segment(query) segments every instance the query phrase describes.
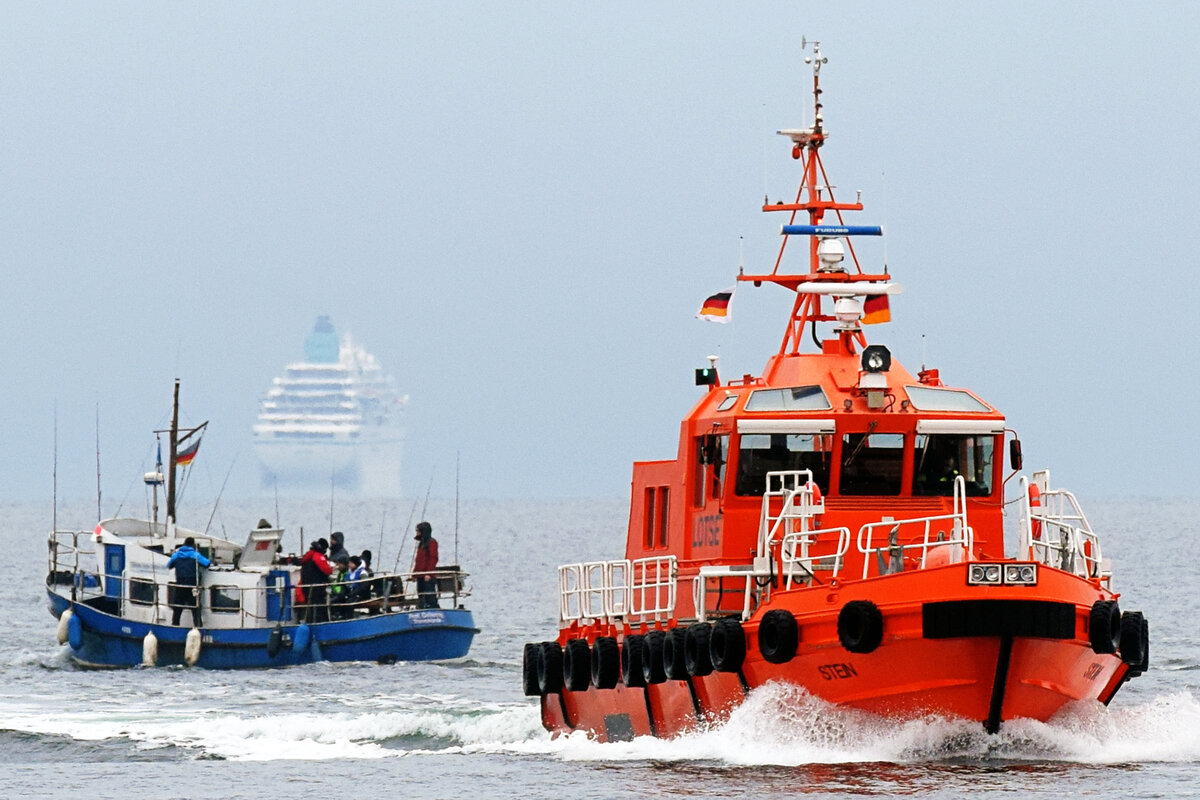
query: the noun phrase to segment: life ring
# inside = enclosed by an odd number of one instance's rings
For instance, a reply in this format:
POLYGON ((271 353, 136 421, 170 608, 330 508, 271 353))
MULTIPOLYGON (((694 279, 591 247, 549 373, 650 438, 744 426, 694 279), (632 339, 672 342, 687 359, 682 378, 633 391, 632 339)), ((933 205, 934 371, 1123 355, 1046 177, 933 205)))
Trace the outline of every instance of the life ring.
POLYGON ((590 647, 585 639, 573 639, 568 641, 564 647, 562 665, 563 683, 566 689, 574 692, 585 691, 588 687, 590 680, 590 647))
POLYGON ((838 615, 837 628, 839 640, 845 649, 853 653, 869 653, 874 651, 882 641, 883 629, 883 619, 880 610, 873 602, 866 600, 853 600, 845 604, 838 615))
MULTIPOLYGON (((815 481, 809 481, 807 485, 811 491, 811 501, 813 505, 820 505, 823 501, 822 493, 818 485, 815 481)), ((819 528, 821 526, 823 515, 813 514, 814 526, 819 528)))
POLYGON ((1132 667, 1140 667, 1146 659, 1145 622, 1142 612, 1127 612, 1121 615, 1121 627, 1119 644, 1121 660, 1132 667))
POLYGON ((662 654, 662 662, 665 678, 671 680, 685 680, 689 677, 688 673, 686 655, 686 629, 674 628, 666 632, 664 636, 662 654))
POLYGON ((663 683, 666 679, 666 673, 663 661, 663 651, 666 635, 663 631, 654 630, 644 636, 642 659, 643 678, 646 685, 655 685, 663 683))
POLYGON ((563 649, 555 640, 536 645, 536 670, 534 678, 534 688, 536 693, 543 695, 561 692, 563 684, 563 649))
POLYGON ((1041 541, 1042 535, 1042 523, 1041 519, 1034 516, 1041 511, 1041 495, 1040 490, 1037 485, 1031 483, 1028 487, 1028 496, 1030 515, 1032 539, 1041 541))
POLYGON ((591 649, 591 679, 592 685, 599 689, 614 689, 620 678, 620 661, 619 646, 614 636, 597 637, 591 649))
POLYGON ((267 653, 270 658, 275 658, 282 647, 283 633, 281 624, 277 624, 272 629, 268 637, 267 648, 267 653))
POLYGON ((758 643, 759 649, 765 660, 773 664, 784 664, 794 657, 798 647, 799 631, 794 615, 789 611, 782 609, 774 609, 765 614, 760 622, 758 633, 758 643))
POLYGON ((731 618, 724 618, 715 622, 710 632, 709 643, 710 660, 715 670, 721 672, 737 672, 744 662, 746 651, 745 633, 739 620, 731 618))
POLYGON ((620 665, 621 681, 625 686, 638 688, 646 686, 643 667, 645 656, 645 650, 644 637, 640 635, 631 635, 625 637, 620 646, 620 665))
POLYGON ((702 677, 711 674, 713 670, 709 646, 711 629, 710 625, 706 623, 694 623, 686 629, 684 647, 685 663, 688 675, 695 677, 702 677))
POLYGON ((1094 652, 1101 655, 1116 653, 1119 648, 1122 630, 1121 615, 1117 601, 1113 600, 1098 600, 1093 604, 1089 614, 1089 642, 1094 652))
POLYGON ((142 666, 147 667, 152 667, 156 666, 158 653, 158 641, 153 631, 148 631, 143 640, 142 659, 142 666))

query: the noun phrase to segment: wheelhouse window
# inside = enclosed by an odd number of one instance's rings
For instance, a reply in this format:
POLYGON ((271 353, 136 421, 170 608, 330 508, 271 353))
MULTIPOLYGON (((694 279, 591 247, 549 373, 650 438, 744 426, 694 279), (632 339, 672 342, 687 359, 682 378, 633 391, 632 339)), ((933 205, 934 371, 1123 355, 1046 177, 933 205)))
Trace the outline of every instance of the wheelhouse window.
POLYGON ((237 586, 212 586, 209 592, 209 603, 211 611, 219 613, 237 613, 241 611, 240 592, 237 586))
POLYGON ((833 435, 812 433, 744 433, 739 437, 737 470, 735 486, 736 494, 744 496, 762 496, 765 491, 767 474, 771 472, 811 470, 814 480, 823 491, 828 491, 833 439, 833 435))
POLYGON ((969 393, 961 390, 910 385, 905 387, 905 391, 912 406, 919 411, 975 412, 987 413, 993 410, 969 393))
POLYGON ((135 578, 131 578, 128 583, 129 587, 129 602, 140 605, 152 605, 156 600, 155 582, 148 580, 135 578))
POLYGON ((669 503, 669 486, 657 486, 655 487, 646 487, 644 497, 644 539, 646 549, 665 548, 668 543, 669 503))
POLYGON ((710 434, 696 439, 697 455, 694 506, 703 507, 709 499, 715 499, 720 496, 724 480, 729 440, 729 436, 710 434))
POLYGON ((915 440, 914 455, 913 494, 927 496, 952 496, 955 479, 960 475, 964 477, 967 496, 986 496, 991 494, 993 486, 995 434, 932 434, 918 433, 915 440))
POLYGON ((814 411, 827 410, 832 407, 822 388, 816 385, 785 388, 756 390, 752 392, 745 405, 745 410, 753 412, 772 411, 814 411))
POLYGON ((896 433, 845 433, 842 438, 842 446, 839 494, 860 496, 869 495, 893 496, 901 493, 904 450, 904 435, 896 433))

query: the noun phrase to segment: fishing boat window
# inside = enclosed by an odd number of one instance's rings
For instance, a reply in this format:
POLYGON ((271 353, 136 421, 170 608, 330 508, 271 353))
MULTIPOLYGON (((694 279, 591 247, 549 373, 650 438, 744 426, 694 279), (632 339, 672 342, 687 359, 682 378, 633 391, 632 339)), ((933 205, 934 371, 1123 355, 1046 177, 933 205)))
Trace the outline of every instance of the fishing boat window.
POLYGON ((156 596, 156 587, 154 582, 148 580, 136 578, 129 579, 129 602, 140 605, 151 605, 155 602, 156 596))
POLYGON ((725 397, 719 405, 716 411, 727 411, 735 405, 739 395, 732 394, 725 397))
POLYGON ((815 481, 823 492, 828 492, 833 440, 833 435, 806 433, 753 433, 740 435, 735 488, 736 494, 743 496, 761 496, 765 493, 767 473, 776 471, 811 470, 815 481))
POLYGON ((235 586, 212 586, 209 590, 209 604, 211 611, 219 613, 238 613, 241 609, 239 588, 235 586))
POLYGON ((839 492, 843 495, 897 495, 901 492, 904 448, 904 435, 889 433, 848 433, 843 435, 839 492))
POLYGON ((912 491, 914 495, 952 496, 955 477, 961 474, 966 481, 966 491, 969 496, 986 496, 991 494, 993 481, 993 455, 995 444, 995 434, 922 434, 918 433, 915 440, 914 474, 912 491))
POLYGON ((745 406, 745 411, 794 411, 827 410, 832 407, 822 388, 815 385, 776 389, 764 389, 751 392, 745 406))
POLYGON ((910 402, 915 409, 925 411, 989 412, 993 410, 967 392, 960 390, 933 388, 913 385, 904 387, 910 402))

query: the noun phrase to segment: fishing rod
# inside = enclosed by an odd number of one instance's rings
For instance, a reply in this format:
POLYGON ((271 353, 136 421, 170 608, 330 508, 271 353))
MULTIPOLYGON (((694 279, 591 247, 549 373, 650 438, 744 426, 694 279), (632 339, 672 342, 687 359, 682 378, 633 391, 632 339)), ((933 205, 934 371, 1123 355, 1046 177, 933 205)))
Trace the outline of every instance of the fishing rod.
MULTIPOLYGON (((403 551, 403 547, 407 537, 407 531, 411 529, 412 521, 416 511, 416 500, 415 500, 407 523, 404 529, 405 533, 401 540, 394 566, 392 572, 397 572, 403 551)), ((434 473, 432 472, 422 508, 422 518, 424 518, 427 507, 434 478, 434 473)))
POLYGON ((458 565, 458 544, 459 522, 459 498, 460 476, 460 452, 456 452, 456 468, 455 491, 455 507, 454 530, 454 563, 458 565))
POLYGON ((333 529, 334 499, 335 471, 331 468, 330 487, 330 501, 329 524, 329 536, 332 538, 333 529))
MULTIPOLYGON (((212 522, 219 505, 220 501, 229 478, 236 463, 237 456, 236 453, 223 481, 214 504, 213 510, 210 515, 208 522, 205 527, 204 532, 207 535, 212 522)), ((224 533, 224 526, 221 532, 224 533)))

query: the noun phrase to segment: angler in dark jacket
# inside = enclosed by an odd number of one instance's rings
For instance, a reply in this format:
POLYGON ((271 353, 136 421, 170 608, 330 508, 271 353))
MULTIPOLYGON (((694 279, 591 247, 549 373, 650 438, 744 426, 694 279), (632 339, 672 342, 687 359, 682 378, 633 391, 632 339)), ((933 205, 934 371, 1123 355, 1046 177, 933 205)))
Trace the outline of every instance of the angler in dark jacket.
POLYGON ((188 536, 182 545, 170 556, 167 566, 175 572, 174 584, 171 588, 169 604, 172 608, 172 625, 179 626, 184 608, 191 608, 193 627, 201 628, 201 611, 197 593, 200 582, 200 568, 210 566, 210 560, 195 549, 195 539, 188 536))

